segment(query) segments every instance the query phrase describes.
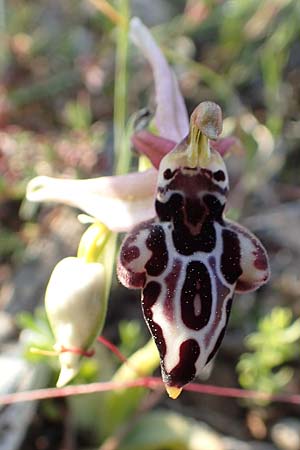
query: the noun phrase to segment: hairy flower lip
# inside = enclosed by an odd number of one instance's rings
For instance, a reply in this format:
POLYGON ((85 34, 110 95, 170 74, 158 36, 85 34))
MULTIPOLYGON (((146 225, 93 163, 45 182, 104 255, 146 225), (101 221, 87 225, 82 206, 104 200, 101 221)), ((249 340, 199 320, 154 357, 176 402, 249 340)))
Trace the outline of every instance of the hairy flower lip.
POLYGON ((105 177, 83 180, 62 179, 42 176, 37 177, 30 181, 27 187, 26 197, 29 201, 38 202, 56 202, 66 204, 80 209, 102 222, 110 229, 117 232, 127 231, 133 228, 137 223, 151 218, 155 215, 153 199, 156 187, 157 172, 154 168, 147 171, 118 176, 105 177))

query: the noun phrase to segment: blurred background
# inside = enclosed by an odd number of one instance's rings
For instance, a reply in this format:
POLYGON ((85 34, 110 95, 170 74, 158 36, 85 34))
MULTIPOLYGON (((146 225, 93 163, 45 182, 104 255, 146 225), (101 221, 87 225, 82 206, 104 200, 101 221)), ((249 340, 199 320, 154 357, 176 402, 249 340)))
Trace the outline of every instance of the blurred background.
MULTIPOLYGON (((300 1, 294 0, 131 0, 131 10, 149 26, 175 71, 190 113, 200 101, 212 100, 221 105, 224 116, 224 134, 238 136, 242 146, 227 159, 232 189, 227 214, 251 229, 263 242, 269 253, 272 270, 271 282, 257 292, 241 296, 236 296, 226 336, 217 357, 204 373, 200 382, 225 386, 261 390, 271 393, 300 393, 300 274, 300 1)), ((77 221, 78 212, 63 206, 29 204, 24 198, 26 185, 33 176, 43 175, 86 178, 110 174, 113 166, 113 104, 116 39, 115 24, 97 8, 97 3, 86 0, 46 0, 40 1, 0 0, 0 374, 0 394, 55 385, 58 367, 56 360, 29 354, 30 345, 49 348, 54 342, 43 310, 43 294, 52 269, 61 258, 75 254, 80 237, 86 227, 77 221)), ((185 392, 174 402, 160 391, 149 394, 144 388, 125 391, 0 407, 0 450, 93 450, 174 450, 300 450, 300 409, 298 405, 228 399, 185 392)), ((118 346, 127 357, 143 346, 150 338, 140 310, 139 293, 126 290, 114 279, 104 335, 118 346)), ((128 116, 153 103, 153 78, 146 61, 134 48, 130 46, 128 96, 128 116)), ((75 384, 110 379, 121 364, 112 353, 99 345, 95 357, 85 361, 75 384)), ((110 3, 118 9, 118 1, 110 3)))

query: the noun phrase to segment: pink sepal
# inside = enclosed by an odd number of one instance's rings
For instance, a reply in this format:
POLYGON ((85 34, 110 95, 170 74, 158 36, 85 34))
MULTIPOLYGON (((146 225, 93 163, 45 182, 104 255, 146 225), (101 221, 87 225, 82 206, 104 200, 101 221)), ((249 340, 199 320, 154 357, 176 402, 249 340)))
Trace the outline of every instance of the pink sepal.
POLYGON ((142 130, 134 134, 131 139, 135 149, 140 153, 148 157, 152 163, 154 167, 158 169, 161 159, 175 147, 176 143, 173 141, 153 134, 146 130, 142 130))

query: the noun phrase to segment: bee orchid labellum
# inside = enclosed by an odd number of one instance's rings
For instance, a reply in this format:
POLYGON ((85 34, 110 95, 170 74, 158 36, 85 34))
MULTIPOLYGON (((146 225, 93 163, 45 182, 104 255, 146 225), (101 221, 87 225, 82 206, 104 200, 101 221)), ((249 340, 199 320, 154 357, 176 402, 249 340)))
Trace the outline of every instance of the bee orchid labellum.
POLYGON ((191 118, 189 135, 160 161, 155 203, 156 217, 137 226, 126 237, 121 247, 118 265, 118 278, 127 288, 142 288, 142 306, 145 319, 159 351, 160 355, 163 381, 170 396, 176 399, 184 385, 190 382, 216 354, 224 336, 230 313, 234 292, 240 293, 255 290, 269 279, 269 266, 266 251, 258 239, 243 227, 226 219, 224 213, 229 187, 227 171, 221 156, 209 142, 218 138, 222 128, 222 118, 219 106, 211 102, 203 102, 194 111, 191 118))

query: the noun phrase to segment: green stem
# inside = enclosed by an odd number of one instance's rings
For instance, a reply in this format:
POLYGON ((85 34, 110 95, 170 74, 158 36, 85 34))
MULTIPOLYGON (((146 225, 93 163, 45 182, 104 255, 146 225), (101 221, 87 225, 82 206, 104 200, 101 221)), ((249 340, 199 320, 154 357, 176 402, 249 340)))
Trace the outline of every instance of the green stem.
POLYGON ((1 42, 0 63, 0 74, 1 74, 4 68, 5 63, 8 56, 8 42, 6 22, 6 4, 5 0, 0 0, 0 36, 1 42))
POLYGON ((128 172, 130 164, 130 155, 129 146, 126 137, 126 125, 127 103, 127 84, 128 76, 127 72, 128 54, 128 40, 129 18, 129 0, 119 0, 119 7, 118 11, 124 19, 124 25, 119 25, 117 28, 117 41, 116 56, 115 79, 114 108, 114 140, 115 162, 115 175, 123 174, 128 172))

